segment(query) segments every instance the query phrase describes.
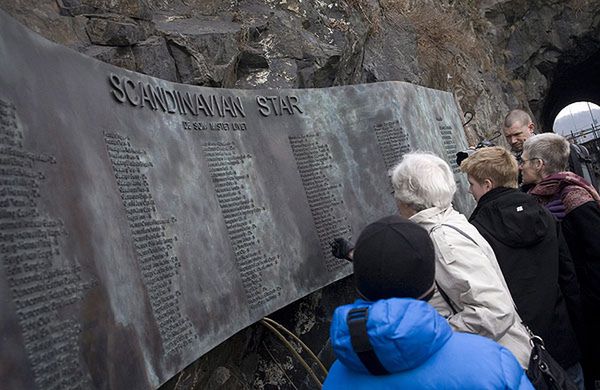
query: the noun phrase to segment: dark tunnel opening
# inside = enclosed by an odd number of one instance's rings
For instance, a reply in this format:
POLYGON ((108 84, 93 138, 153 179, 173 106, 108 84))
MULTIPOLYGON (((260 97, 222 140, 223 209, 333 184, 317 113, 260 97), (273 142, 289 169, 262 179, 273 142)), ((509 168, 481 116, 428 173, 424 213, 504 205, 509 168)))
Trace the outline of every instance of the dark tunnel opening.
POLYGON ((576 61, 567 62, 557 65, 551 86, 544 101, 540 119, 540 123, 542 131, 551 131, 556 117, 562 109, 572 103, 580 101, 587 101, 595 104, 600 105, 600 50, 596 48, 588 58, 582 61, 574 62, 576 61))
MULTIPOLYGON (((579 50, 569 55, 564 54, 550 76, 551 83, 543 103, 539 118, 540 127, 542 132, 556 131, 561 134, 558 128, 554 129, 555 121, 559 113, 570 104, 578 102, 588 102, 600 106, 600 48, 597 41, 588 45, 579 46, 579 50)), ((571 142, 584 146, 586 156, 580 158, 581 163, 586 167, 587 174, 579 173, 596 187, 600 181, 600 141, 595 124, 591 124, 591 130, 578 132, 570 131, 570 135, 564 134, 571 142), (580 136, 585 133, 590 133, 585 137, 580 136)), ((588 104, 590 115, 592 111, 588 104)))

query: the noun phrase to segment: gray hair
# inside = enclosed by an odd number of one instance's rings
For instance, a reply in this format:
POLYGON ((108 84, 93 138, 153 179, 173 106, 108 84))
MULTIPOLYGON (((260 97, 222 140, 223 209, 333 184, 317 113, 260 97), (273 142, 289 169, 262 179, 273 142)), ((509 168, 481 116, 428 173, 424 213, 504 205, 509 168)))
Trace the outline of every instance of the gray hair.
POLYGON ((417 212, 435 206, 442 208, 446 208, 450 206, 456 189, 456 183, 452 172, 448 164, 440 158, 432 154, 428 153, 413 152, 405 154, 400 162, 389 171, 394 189, 395 198, 399 201, 410 206, 417 212))
POLYGON ((552 174, 558 172, 565 171, 567 166, 570 153, 570 144, 563 136, 553 133, 544 133, 535 135, 526 140, 523 145, 523 152, 527 154, 529 159, 537 158, 543 160, 546 174, 552 174))

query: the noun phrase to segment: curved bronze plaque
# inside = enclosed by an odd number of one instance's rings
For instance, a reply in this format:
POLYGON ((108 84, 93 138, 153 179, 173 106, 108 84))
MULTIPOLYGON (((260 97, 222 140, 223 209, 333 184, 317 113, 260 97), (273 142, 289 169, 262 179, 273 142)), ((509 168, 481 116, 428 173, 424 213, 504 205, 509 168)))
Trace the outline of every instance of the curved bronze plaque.
MULTIPOLYGON (((313 90, 224 90, 177 84, 112 67, 37 37, 0 11, 0 329, 0 384, 8 389, 109 388, 118 389, 155 388, 229 336, 275 310, 350 273, 351 266, 330 256, 328 242, 335 236, 353 237, 368 221, 396 212, 386 170, 409 149, 428 149, 453 159, 457 148, 466 147, 460 119, 451 94, 397 82, 313 90)), ((465 179, 456 177, 462 187, 456 203, 462 210, 473 206, 465 191, 465 179)))

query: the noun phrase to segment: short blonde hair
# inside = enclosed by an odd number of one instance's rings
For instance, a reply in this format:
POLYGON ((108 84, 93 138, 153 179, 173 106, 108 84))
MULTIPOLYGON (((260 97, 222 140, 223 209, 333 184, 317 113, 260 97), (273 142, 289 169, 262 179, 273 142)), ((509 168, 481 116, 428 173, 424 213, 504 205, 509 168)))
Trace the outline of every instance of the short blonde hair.
POLYGON ((450 206, 456 189, 456 183, 452 172, 448 164, 440 158, 430 153, 416 152, 412 152, 404 155, 401 162, 391 169, 390 174, 395 196, 398 201, 411 206, 414 210, 419 211, 436 206, 442 208, 446 208, 450 206))
POLYGON ((514 156, 507 150, 501 147, 487 147, 479 149, 461 163, 460 169, 481 184, 485 179, 489 179, 493 182, 494 188, 499 187, 504 187, 517 188, 518 184, 518 164, 514 156))

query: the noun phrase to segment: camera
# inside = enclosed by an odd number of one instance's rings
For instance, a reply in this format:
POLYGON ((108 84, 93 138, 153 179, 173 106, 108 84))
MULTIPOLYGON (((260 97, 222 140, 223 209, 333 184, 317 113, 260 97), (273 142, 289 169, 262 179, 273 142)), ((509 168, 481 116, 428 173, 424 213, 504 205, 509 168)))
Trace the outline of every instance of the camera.
POLYGON ((456 162, 459 167, 463 161, 474 153, 479 149, 486 147, 490 147, 495 146, 495 144, 488 140, 484 140, 480 142, 473 148, 470 148, 456 153, 456 162))

